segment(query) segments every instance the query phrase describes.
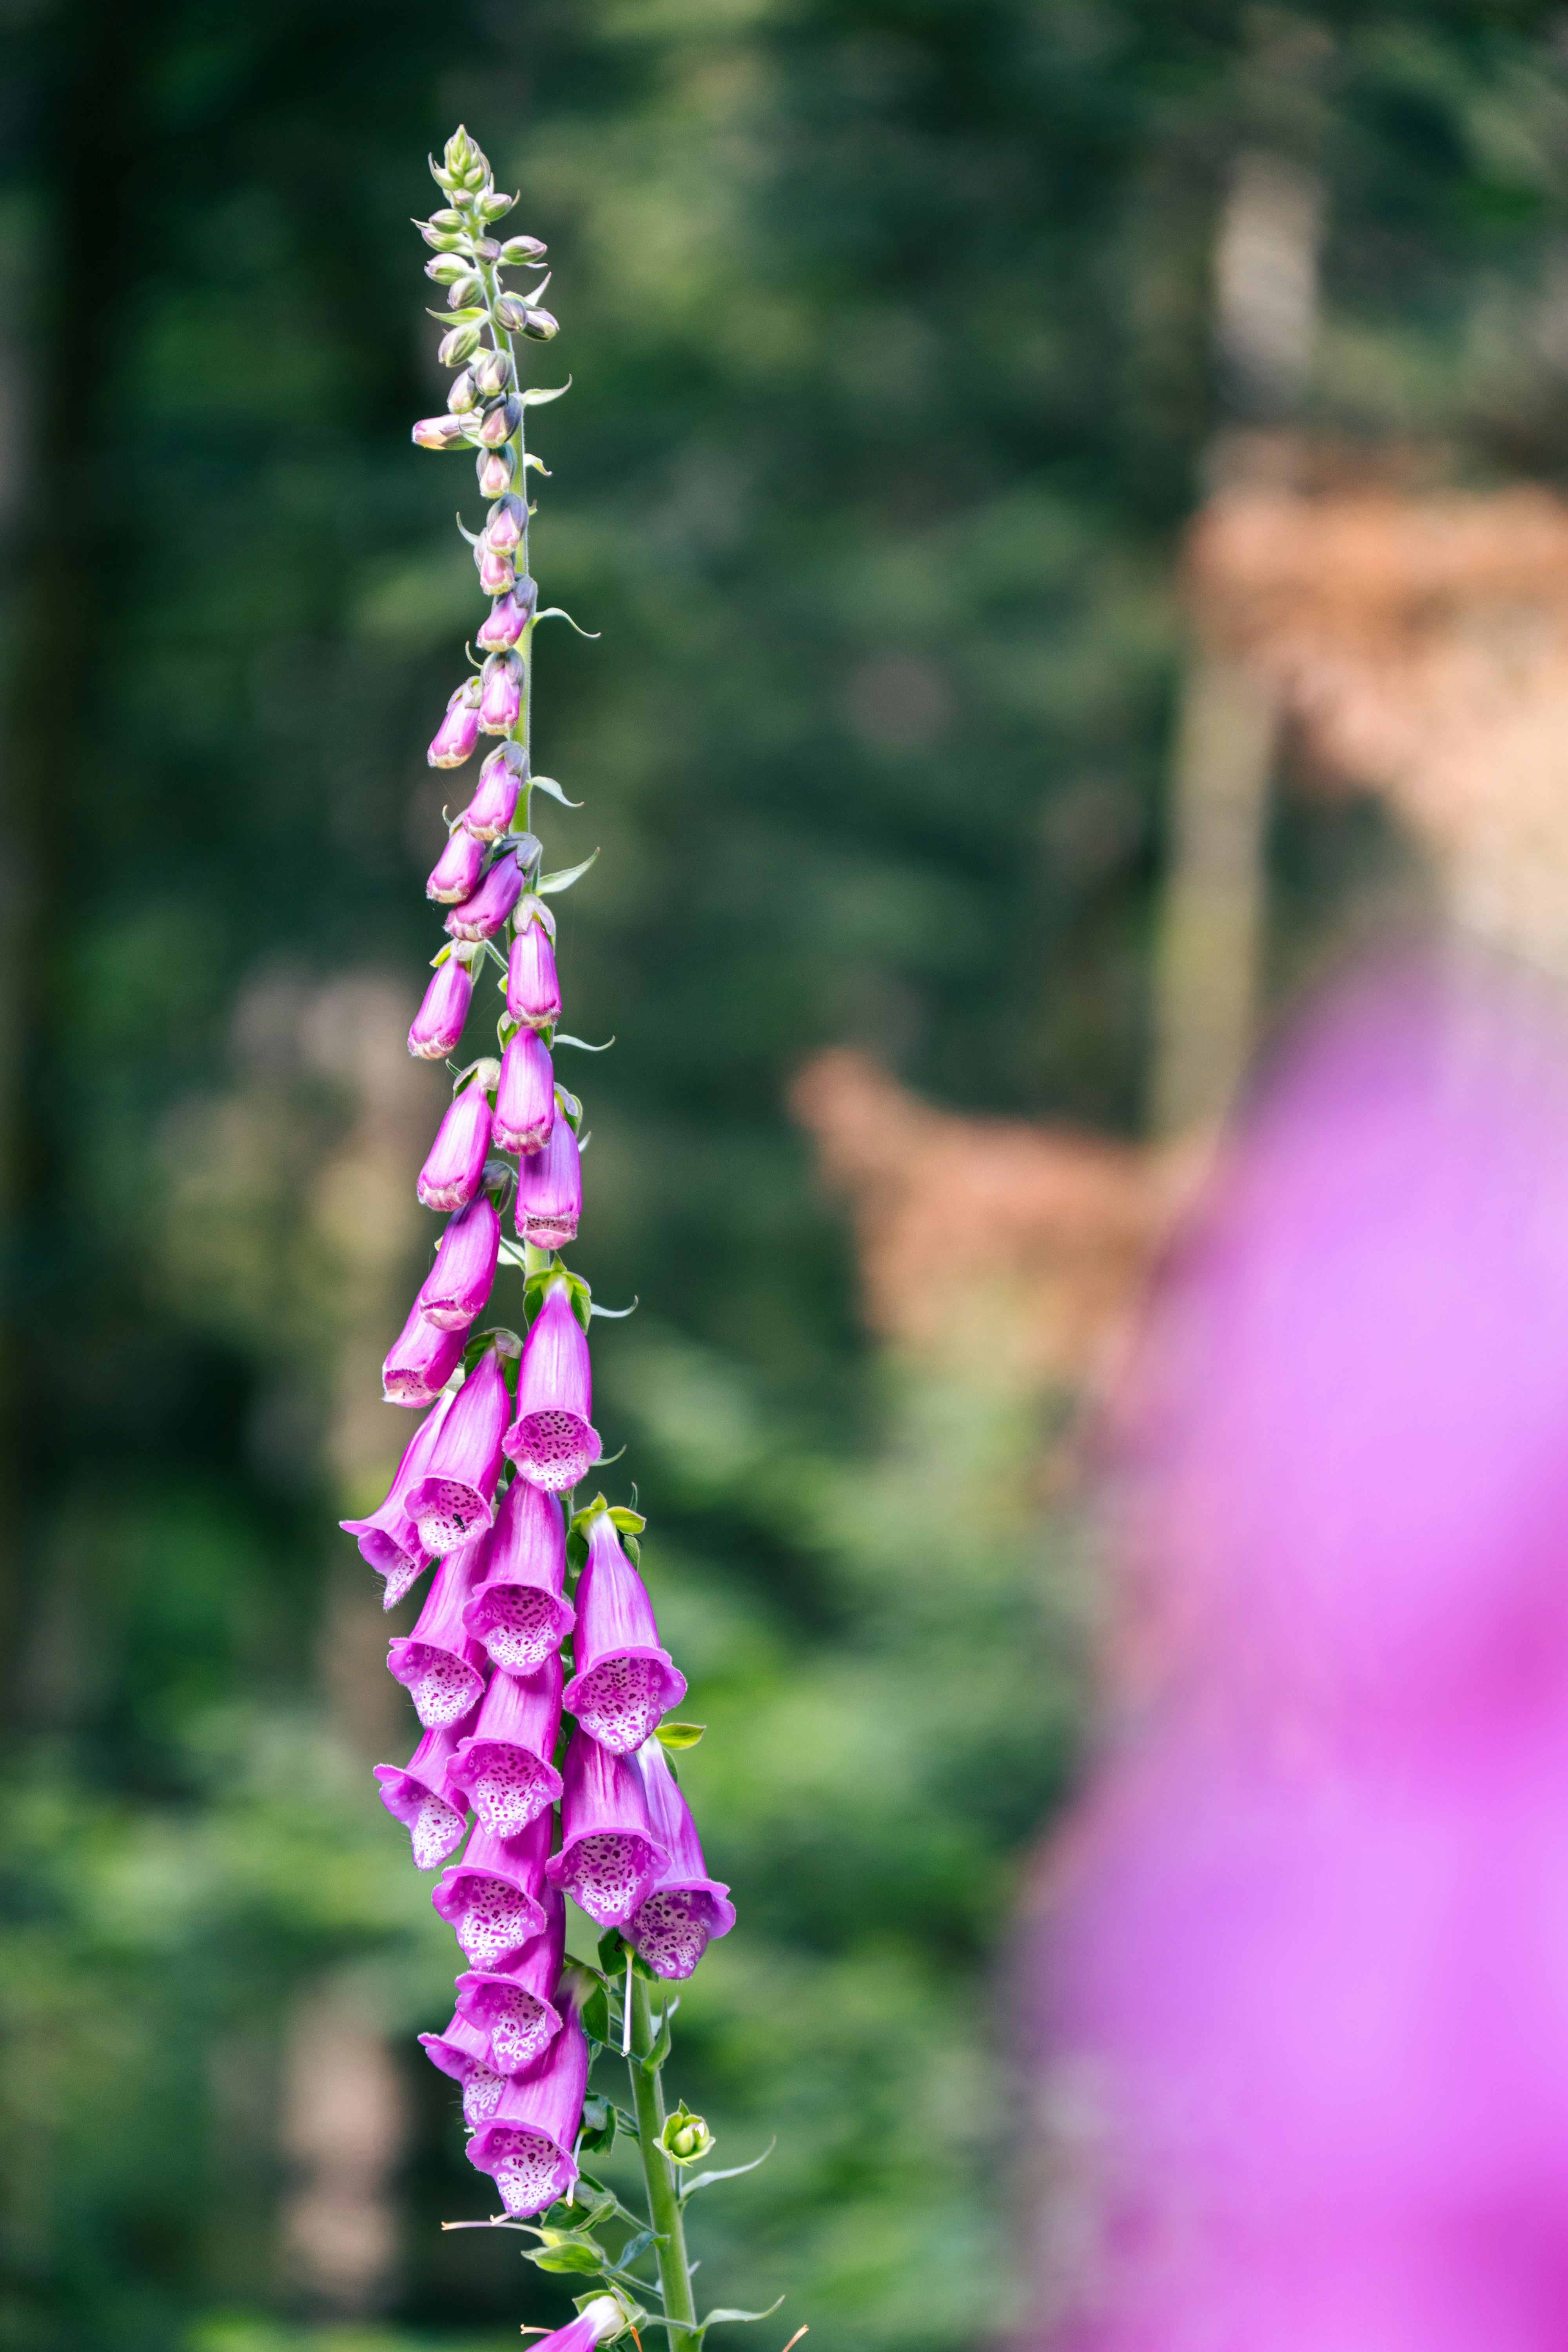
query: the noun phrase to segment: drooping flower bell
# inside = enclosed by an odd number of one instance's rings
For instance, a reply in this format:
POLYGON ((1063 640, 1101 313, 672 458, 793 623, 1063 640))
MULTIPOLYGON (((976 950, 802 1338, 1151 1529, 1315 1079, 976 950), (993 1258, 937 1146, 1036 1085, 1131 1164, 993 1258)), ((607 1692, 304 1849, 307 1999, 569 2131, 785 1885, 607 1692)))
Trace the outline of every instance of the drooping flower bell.
POLYGON ((489 1971, 507 1969, 546 1924, 540 1895, 552 1819, 547 1811, 517 1837, 504 1841, 480 1827, 475 1830, 461 1861, 449 1864, 431 1893, 432 1905, 453 1928, 466 1958, 475 1969, 489 1971))
MULTIPOLYGON (((383 1365, 383 1394, 384 1402, 414 1410, 432 1404, 441 1393, 461 1359, 465 1343, 464 1331, 445 1329, 424 1319, 416 1303, 383 1365)), ((405 1492, 405 1507, 411 1488, 405 1492)))
POLYGON ((653 1609, 640 1576, 624 1552, 618 1532, 607 1511, 600 1510, 588 1524, 588 1558, 578 1580, 574 1652, 577 1670, 564 1695, 564 1706, 599 1746, 626 1756, 641 1747, 663 1714, 686 1696, 686 1682, 659 1642, 653 1609))
POLYGON ((485 593, 493 597, 509 592, 515 584, 514 568, 509 554, 494 550, 482 539, 474 551, 481 588, 485 593))
POLYGON ((478 742, 479 729, 479 688, 478 680, 469 678, 455 690, 449 698, 447 712, 428 749, 427 761, 432 768, 452 768, 465 763, 478 742))
POLYGON ((420 1202, 430 1209, 452 1211, 466 1207, 478 1192, 491 1137, 490 1091, 499 1080, 499 1064, 480 1061, 468 1083, 457 1094, 443 1118, 417 1180, 416 1192, 420 1202))
POLYGON ((603 1928, 623 1926, 636 1913, 670 1864, 669 1852, 653 1831, 640 1775, 629 1759, 599 1746, 579 1727, 574 1732, 564 1759, 561 1850, 547 1862, 545 1875, 603 1928))
POLYGON ((439 450, 464 446, 466 438, 463 420, 460 415, 448 414, 418 420, 412 428, 411 438, 416 446, 439 450))
POLYGON ((491 654, 481 673, 480 729, 486 734, 509 736, 520 715, 523 686, 523 669, 520 657, 514 653, 491 654))
POLYGON ((626 2316, 612 2296, 595 2296, 574 2320, 532 2342, 529 2352, 593 2352, 594 2346, 626 2329, 626 2316))
POLYGON ((512 590, 493 604, 490 613, 477 633, 476 643, 488 652, 509 650, 517 644, 533 619, 537 604, 537 586, 531 577, 525 575, 516 581, 512 590))
POLYGON ((515 854, 509 852, 490 865, 473 894, 460 905, 454 906, 446 919, 445 927, 454 939, 474 942, 491 938, 504 925, 521 891, 523 879, 515 854))
POLYGON ((499 553, 510 555, 521 545, 526 512, 522 500, 514 494, 509 494, 497 501, 489 513, 484 535, 485 544, 499 553))
POLYGON ((498 1345, 488 1345, 461 1386, 438 1434, 423 1475, 409 1490, 405 1507, 427 1551, 443 1556, 489 1527, 492 1517, 491 1500, 500 1471, 510 1403, 498 1345))
POLYGON ((439 904, 455 905, 470 897, 478 884, 483 866, 483 847, 481 843, 461 825, 455 827, 426 881, 426 897, 439 904))
POLYGON ((506 996, 507 1009, 512 1019, 540 1029, 551 1025, 560 1017, 561 1001, 552 941, 552 929, 545 910, 542 907, 515 932, 510 954, 506 996))
POLYGON ((548 1139, 542 1150, 526 1151, 520 1160, 514 1214, 519 1237, 543 1249, 556 1249, 575 1238, 583 1205, 579 1141, 569 1119, 563 1116, 553 1118, 548 1139))
POLYGON ((521 1475, 513 1480, 498 1509, 486 1556, 486 1579, 475 1591, 465 1613, 466 1628, 485 1645, 492 1664, 514 1675, 532 1675, 574 1628, 574 1609, 563 1597, 565 1547, 562 1507, 556 1496, 521 1475))
POLYGON ((461 2085, 464 2120, 470 2130, 479 2128, 495 2112, 505 2080, 488 2062, 488 2037, 458 2011, 441 2034, 422 2033, 416 2038, 432 2063, 461 2085))
POLYGON ((552 1761, 561 1720, 563 1670, 559 1656, 552 1655, 530 1676, 521 1677, 499 1671, 493 1674, 473 1729, 456 1754, 449 1771, 453 1785, 465 1792, 483 1827, 500 1837, 515 1836, 554 1803, 563 1783, 552 1761))
POLYGON ((509 1039, 502 1055, 495 1098, 494 1138, 502 1150, 537 1153, 549 1142, 555 1121, 554 1075, 550 1053, 537 1031, 525 1024, 509 1039))
POLYGON ((427 1730, 458 1724, 469 1715, 483 1692, 487 1662, 481 1646, 468 1634, 463 1622, 463 1611, 482 1566, 483 1535, 442 1559, 411 1634, 393 1639, 389 1646, 388 1671, 409 1689, 420 1722, 427 1730))
POLYGON ((468 1818, 466 1797, 450 1785, 448 1774, 456 1744, 462 1736, 466 1717, 426 1729, 406 1766, 377 1765, 374 1768, 384 1808, 410 1831, 414 1864, 422 1871, 435 1868, 455 1852, 468 1831, 468 1818))
POLYGON ((451 1399, 443 1396, 423 1420, 405 1448, 384 1500, 368 1517, 339 1522, 343 1530, 355 1536, 363 1559, 385 1580, 384 1608, 390 1610, 407 1593, 429 1562, 405 1505, 407 1493, 422 1477, 451 1399))
POLYGON ((477 839, 486 842, 498 839, 511 828, 521 788, 529 772, 528 757, 521 745, 508 740, 489 754, 481 765, 479 784, 468 807, 462 813, 461 823, 477 839))
POLYGON ((477 473, 479 496, 491 499, 498 499, 509 490, 515 472, 515 462, 510 446, 494 449, 481 449, 478 456, 477 473))
POLYGON ((500 1240, 500 1225, 493 1202, 482 1192, 452 1216, 443 1232, 434 1264, 417 1293, 414 1305, 426 1320, 446 1329, 466 1331, 488 1302, 494 1277, 500 1240))
POLYGON ((678 1980, 691 1976, 710 1940, 729 1933, 736 1917, 727 1885, 709 1878, 696 1827, 659 1739, 650 1737, 637 1751, 634 1762, 641 1779, 650 1823, 670 1859, 626 1926, 625 1936, 658 1977, 678 1980))
POLYGON ((521 1949, 505 1972, 470 1971, 459 1976, 456 1987, 458 2012, 488 2038, 486 2061, 499 2075, 515 2074, 535 2060, 563 2022, 553 2001, 562 1971, 564 1937, 563 1900, 556 1890, 542 1882, 538 1895, 545 1916, 545 1927, 521 1949))
MULTIPOLYGON (((578 2174, 572 2154, 581 2118, 587 2070, 587 2045, 581 2021, 581 2007, 595 1981, 580 1970, 566 1970, 555 1999, 563 2024, 537 2059, 521 2074, 508 2078, 492 2114, 468 2143, 468 2161, 494 2179, 507 2213, 520 2216, 540 2211, 563 2196, 578 2174)), ((583 2331, 583 2344, 597 2341, 597 2332, 583 2331)))
POLYGON ((443 1059, 454 1054, 460 1041, 472 996, 473 980, 468 965, 455 953, 445 957, 434 972, 408 1034, 408 1050, 415 1058, 443 1059))
POLYGON ((566 1280, 557 1276, 547 1284, 542 1304, 525 1341, 520 1369, 516 1415, 504 1438, 504 1449, 527 1479, 557 1494, 573 1488, 601 1454, 601 1441, 589 1418, 592 1408, 591 1370, 586 1339, 578 1321, 566 1280))

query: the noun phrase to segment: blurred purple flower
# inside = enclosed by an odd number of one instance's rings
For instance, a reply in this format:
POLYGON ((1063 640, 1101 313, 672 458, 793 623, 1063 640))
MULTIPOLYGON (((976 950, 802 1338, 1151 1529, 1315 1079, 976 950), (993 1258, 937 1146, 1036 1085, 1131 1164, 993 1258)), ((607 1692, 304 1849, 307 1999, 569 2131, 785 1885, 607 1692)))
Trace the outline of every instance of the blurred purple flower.
POLYGON ((575 1618, 572 1604, 564 1600, 565 1550, 562 1507, 557 1497, 521 1475, 513 1479, 498 1510, 486 1557, 486 1579, 469 1601, 465 1620, 468 1631, 484 1643, 493 1664, 513 1675, 532 1675, 574 1628, 575 1618))
POLYGON ((453 1786, 465 1792, 483 1827, 500 1836, 516 1835, 552 1804, 561 1793, 562 1780, 552 1761, 561 1721, 563 1671, 560 1656, 552 1654, 531 1675, 521 1677, 499 1670, 492 1675, 475 1727, 457 1753, 449 1771, 453 1786))
POLYGON ((736 1918, 728 1886, 709 1877, 694 1822, 659 1740, 648 1738, 636 1756, 651 1827, 669 1856, 668 1864, 626 1926, 625 1936, 658 1977, 679 1980, 691 1975, 710 1940, 729 1933, 736 1918))
POLYGON ((607 1511, 599 1511, 588 1524, 588 1555, 574 1594, 577 1621, 574 1649, 577 1670, 564 1695, 564 1705, 598 1745, 625 1756, 642 1746, 663 1714, 685 1696, 687 1684, 659 1643, 654 1612, 640 1576, 624 1552, 618 1533, 607 1511))
POLYGON ((591 1426, 592 1395, 588 1347, 563 1277, 551 1279, 525 1342, 520 1369, 516 1417, 504 1436, 504 1449, 528 1480, 556 1493, 574 1486, 602 1452, 598 1433, 591 1426))
POLYGON ((491 1138, 491 1107, 482 1075, 477 1076, 457 1095, 445 1115, 417 1180, 417 1196, 422 1204, 432 1209, 452 1211, 467 1206, 477 1192, 491 1138))
POLYGON ((416 1058, 444 1059, 455 1052, 460 1041, 472 994, 473 982, 470 969, 455 955, 448 955, 434 971, 408 1034, 408 1051, 416 1058))
POLYGON ((439 1725, 425 1730, 406 1767, 378 1765, 374 1769, 386 1811, 409 1829, 415 1866, 422 1870, 430 1870, 447 1858, 461 1842, 468 1830, 468 1807, 463 1794, 451 1787, 448 1775, 455 1747, 462 1733, 463 1720, 439 1725))
POLYGON ((601 1747, 579 1728, 574 1729, 564 1759, 561 1849, 546 1864, 546 1876, 604 1928, 624 1925, 638 1908, 670 1862, 668 1852, 653 1832, 640 1776, 629 1760, 601 1747))
POLYGON ((553 1118, 547 1140, 541 1150, 525 1151, 520 1160, 514 1217, 519 1237, 546 1250, 559 1248, 575 1237, 581 1214, 582 1191, 579 1143, 569 1118, 563 1116, 553 1118))
POLYGON ((419 1720, 427 1729, 455 1725, 468 1715, 484 1688, 485 1661, 482 1648, 467 1633, 462 1616, 474 1579, 482 1566, 483 1535, 443 1558, 412 1633, 389 1643, 388 1671, 410 1690, 419 1720))
POLYGON ((443 1328, 425 1320, 416 1301, 402 1331, 383 1363, 383 1401, 408 1408, 426 1407, 437 1399, 461 1358, 465 1342, 465 1333, 443 1328))
POLYGON ((502 1459, 502 1444, 511 1405, 497 1345, 487 1345, 458 1392, 437 1439, 422 1477, 409 1488, 405 1506, 426 1549, 436 1554, 449 1552, 491 1525, 491 1502, 502 1459))
POLYGON ((416 1297, 415 1307, 426 1320, 446 1329, 466 1331, 483 1308, 489 1296, 498 1259, 501 1226, 493 1203, 486 1194, 479 1193, 449 1219, 440 1240, 434 1264, 416 1297))

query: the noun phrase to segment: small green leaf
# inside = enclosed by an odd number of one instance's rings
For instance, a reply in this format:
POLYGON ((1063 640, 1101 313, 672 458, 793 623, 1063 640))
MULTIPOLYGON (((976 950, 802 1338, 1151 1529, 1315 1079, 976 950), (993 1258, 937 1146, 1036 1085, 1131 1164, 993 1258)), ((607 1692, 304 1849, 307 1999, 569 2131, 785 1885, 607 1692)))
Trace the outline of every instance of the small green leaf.
MULTIPOLYGON (((595 2153, 609 2150, 616 2137, 616 2112, 613 2103, 602 2096, 595 2095, 585 2099, 583 2110, 583 2126, 578 2145, 580 2150, 595 2153)), ((605 2008, 605 2032, 593 2034, 593 2038, 604 2042, 608 2042, 607 2002, 605 2008)))
MULTIPOLYGON (((547 389, 533 388, 522 391, 520 395, 523 407, 546 404, 558 399, 571 388, 573 378, 569 375, 566 383, 558 387, 547 389)), ((431 311, 430 315, 443 317, 447 314, 431 311)))
POLYGON ((603 633, 584 631, 563 608, 551 607, 538 613, 535 617, 536 624, 549 617, 559 617, 566 621, 575 633, 586 639, 596 641, 603 633))
POLYGON ((611 1507, 607 1514, 613 1525, 623 1533, 637 1534, 646 1530, 647 1518, 626 1507, 611 1507))
POLYGON ((699 2325, 699 2332, 704 2334, 712 2326, 718 2324, 755 2322, 768 2318, 780 2308, 785 2298, 782 2294, 773 2305, 762 2311, 750 2312, 733 2308, 718 2308, 706 2315, 699 2325))
POLYGON ((672 2009, 667 2008, 662 2017, 653 2043, 647 2054, 639 2062, 645 2074, 650 2075, 658 2072, 669 2056, 672 2044, 672 2009))
POLYGON ((706 2186, 742 2175, 757 2168, 767 2160, 776 2147, 776 2137, 757 2158, 741 2166, 707 2171, 681 2183, 681 2193, 683 2200, 706 2186))
POLYGON ((557 895, 568 889, 590 869, 599 856, 601 850, 597 847, 587 858, 573 867, 541 876, 535 887, 539 895, 557 895))
POLYGON ((619 1929, 612 1927, 605 1932, 598 1940, 597 1954, 600 1967, 607 1977, 615 1977, 624 1971, 626 1945, 619 1929))
POLYGON ((580 2011, 581 2022, 589 2039, 603 2044, 608 2044, 610 2034, 607 1995, 603 1983, 597 1983, 580 2011))
POLYGON ((639 1300, 635 1297, 632 1304, 626 1309, 616 1310, 591 1302, 589 1311, 591 1316, 596 1316, 610 1319, 625 1319, 637 1310, 639 1300))
POLYGON ((574 1035, 558 1032, 553 1033, 550 1042, 553 1045, 564 1045, 593 1053, 601 1053, 609 1049, 616 1042, 615 1036, 602 1045, 595 1045, 574 1035))
POLYGON ((567 796, 559 782, 552 778, 544 776, 533 776, 529 781, 528 790, 542 790, 567 809, 580 809, 584 803, 572 802, 567 796))
POLYGON ((538 470, 544 478, 552 478, 550 471, 537 454, 530 451, 524 453, 523 462, 525 468, 531 467, 538 470))
POLYGON ((701 1724, 676 1721, 663 1723, 657 1727, 655 1735, 662 1746, 673 1751, 680 1751, 695 1748, 704 1736, 707 1727, 701 1724))

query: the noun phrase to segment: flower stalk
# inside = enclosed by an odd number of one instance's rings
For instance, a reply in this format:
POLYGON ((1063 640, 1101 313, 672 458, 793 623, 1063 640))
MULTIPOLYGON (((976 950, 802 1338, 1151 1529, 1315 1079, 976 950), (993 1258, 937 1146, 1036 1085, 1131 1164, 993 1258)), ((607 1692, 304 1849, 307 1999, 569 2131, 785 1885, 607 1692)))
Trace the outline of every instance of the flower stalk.
MULTIPOLYGON (((533 635, 541 615, 531 561, 526 414, 565 390, 525 387, 517 353, 559 331, 541 300, 549 276, 520 291, 505 273, 543 269, 542 242, 491 234, 516 201, 496 190, 489 161, 461 128, 430 168, 445 200, 417 229, 432 254, 426 274, 447 295, 438 357, 456 373, 445 413, 413 426, 418 448, 470 454, 487 513, 468 540, 489 613, 471 633, 470 674, 449 689, 427 755, 432 767, 458 769, 490 744, 425 888, 447 935, 408 1035, 410 1053, 451 1070, 455 1095, 414 1182, 421 1203, 448 1220, 383 1373, 387 1401, 425 1412, 384 1502, 348 1526, 394 1606, 435 1565, 416 1623, 390 1643, 389 1670, 408 1690, 423 1732, 407 1763, 377 1767, 383 1801, 422 1869, 440 1870, 430 1900, 453 1930, 460 1958, 449 2021, 420 2041, 460 2094, 470 2163, 492 2181, 505 2211, 479 2226, 521 2230, 537 2266, 598 2284, 550 2343, 578 2352, 645 2326, 666 2329, 671 2352, 700 2352, 709 2325, 765 2314, 696 2314, 684 2230, 684 2167, 708 2153, 712 2135, 682 2104, 669 2116, 663 2085, 678 1983, 734 1922, 727 1887, 712 1879, 667 1753, 694 1745, 701 1727, 666 1720, 687 1685, 660 1639, 637 1546, 645 1520, 601 1495, 579 1507, 580 1484, 605 1459, 593 1413, 589 1286, 563 1262, 582 1215, 583 1105, 557 1079, 552 1057, 563 1007, 549 898, 575 885, 595 860, 548 872, 531 826, 533 635), (637 2214, 584 2165, 622 2132, 637 2142, 647 2210, 637 2214), (586 2089, 592 2064, 610 2053, 630 2065, 632 2116, 586 2089), (570 1895, 604 1932, 593 1961, 564 1953, 563 1896, 570 1895), (496 1041, 459 1059, 471 1020, 489 1006, 496 1041), (497 1283, 511 1286, 503 1324, 484 1326, 497 1283)), ((574 807, 548 777, 543 793, 574 807)))

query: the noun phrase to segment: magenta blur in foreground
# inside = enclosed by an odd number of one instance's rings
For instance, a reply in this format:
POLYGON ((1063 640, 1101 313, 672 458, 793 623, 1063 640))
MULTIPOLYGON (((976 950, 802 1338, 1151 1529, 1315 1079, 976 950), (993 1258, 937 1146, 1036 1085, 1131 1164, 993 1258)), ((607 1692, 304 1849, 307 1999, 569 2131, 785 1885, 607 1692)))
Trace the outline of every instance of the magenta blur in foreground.
POLYGON ((1156 1299, 1120 1423, 1121 1486, 1148 1672, 1134 1729, 1058 1847, 1037 1920, 1036 1987, 1053 2188, 1037 2251, 1040 2345, 1111 2352, 1558 2352, 1568 2326, 1568 1010, 1551 986, 1499 968, 1432 964, 1364 977, 1318 1010, 1281 1055, 1156 1299))
MULTIPOLYGON (((501 2214, 447 2225, 519 2231, 526 2257, 585 2286, 576 2319, 546 2341, 572 2352, 644 2329, 664 2329, 667 2352, 700 2352, 709 2325, 769 2315, 723 2309, 699 2321, 685 2244, 686 2172, 713 2144, 703 2118, 664 2105, 677 1982, 734 1923, 726 1885, 708 1879, 698 1834, 668 1756, 697 1745, 703 1727, 665 1720, 687 1685, 666 1651, 640 1570, 641 1514, 574 1491, 605 1460, 593 1422, 590 1325, 607 1310, 558 1254, 575 1241, 582 1212, 583 1104, 555 1076, 557 1049, 603 1050, 563 1033, 551 899, 574 887, 598 855, 548 873, 529 815, 534 791, 564 801, 563 787, 530 768, 534 631, 542 622, 529 546, 524 419, 568 387, 519 390, 513 333, 545 341, 558 331, 552 315, 501 285, 500 271, 541 268, 540 241, 489 235, 516 201, 496 191, 487 158, 460 130, 431 170, 447 200, 419 228, 452 316, 438 355, 458 368, 447 417, 415 425, 416 446, 473 453, 480 495, 496 502, 470 540, 491 613, 473 635, 489 658, 451 695, 427 756, 437 768, 463 765, 483 734, 500 737, 426 886, 448 935, 407 1036, 410 1053, 450 1068, 455 1095, 416 1178, 417 1198, 447 1219, 408 1317, 384 1363, 384 1399, 425 1412, 383 1502, 345 1525, 395 1607, 436 1562, 416 1623, 390 1642, 388 1669, 409 1692, 422 1733, 406 1763, 376 1767, 381 1798, 421 1870, 445 1866, 429 1896, 468 1964, 421 2046, 459 2089, 468 2158, 501 2214), (586 2167, 622 2134, 637 2148, 647 2211, 637 2215, 586 2167), (574 1896, 600 1931, 588 1954, 566 1958, 561 1888, 574 1896), (586 2086, 595 2060, 626 2067, 631 2114, 586 2086), (496 1052, 454 1061, 471 1015, 495 1015, 496 1052), (506 1285, 508 1323, 484 1324, 497 1281, 506 1285), (517 1243, 505 1239, 500 1210, 510 1205, 517 1243), (562 1736, 563 1694, 575 1723, 562 1736)), ((754 2168, 746 2163, 690 2180, 697 2188, 754 2168)))

